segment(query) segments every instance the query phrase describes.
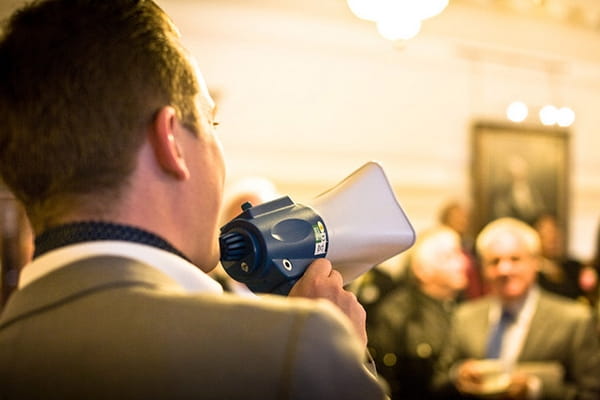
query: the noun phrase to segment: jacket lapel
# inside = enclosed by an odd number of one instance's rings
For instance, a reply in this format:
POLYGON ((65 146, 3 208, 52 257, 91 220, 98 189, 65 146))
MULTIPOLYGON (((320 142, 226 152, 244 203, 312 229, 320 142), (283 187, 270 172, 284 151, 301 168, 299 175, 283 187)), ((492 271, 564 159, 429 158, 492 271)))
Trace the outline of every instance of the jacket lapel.
POLYGON ((548 315, 552 313, 552 310, 547 310, 548 305, 543 294, 540 294, 537 305, 533 314, 527 334, 522 346, 518 359, 520 361, 525 361, 535 359, 537 359, 535 352, 539 349, 544 349, 544 344, 551 333, 547 326, 548 324, 548 315))

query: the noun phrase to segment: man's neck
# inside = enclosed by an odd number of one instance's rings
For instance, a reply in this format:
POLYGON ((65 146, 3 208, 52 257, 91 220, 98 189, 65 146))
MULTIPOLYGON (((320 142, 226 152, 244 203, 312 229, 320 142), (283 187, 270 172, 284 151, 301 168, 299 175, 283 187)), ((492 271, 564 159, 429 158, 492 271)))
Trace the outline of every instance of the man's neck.
POLYGON ((102 221, 95 221, 84 221, 74 222, 57 226, 49 229, 36 236, 35 241, 35 249, 34 258, 49 251, 72 244, 94 241, 100 241, 113 240, 126 241, 143 244, 155 247, 168 251, 181 257, 187 259, 182 252, 177 249, 165 239, 153 233, 136 226, 115 223, 102 221))
POLYGON ((530 287, 523 295, 517 298, 505 299, 499 298, 500 302, 502 306, 502 308, 517 312, 519 310, 523 307, 523 305, 526 301, 531 291, 530 287))

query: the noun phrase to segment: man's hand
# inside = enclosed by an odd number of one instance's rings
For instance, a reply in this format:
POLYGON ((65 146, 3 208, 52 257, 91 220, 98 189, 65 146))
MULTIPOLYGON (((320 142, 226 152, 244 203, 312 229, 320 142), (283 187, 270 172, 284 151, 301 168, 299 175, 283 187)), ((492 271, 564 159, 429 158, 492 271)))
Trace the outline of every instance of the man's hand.
POLYGON ((512 374, 510 383, 506 393, 508 399, 521 400, 527 399, 528 395, 528 375, 521 373, 512 374))
POLYGON ((332 268, 331 261, 321 258, 314 261, 307 269, 304 274, 294 286, 288 295, 291 297, 301 297, 317 299, 322 298, 327 299, 339 307, 348 317, 352 323, 361 341, 366 347, 367 339, 365 323, 366 319, 366 312, 353 293, 346 291, 343 287, 343 279, 340 273, 332 268))
POLYGON ((485 387, 490 385, 486 381, 489 377, 491 372, 492 379, 499 380, 498 371, 494 372, 490 371, 488 360, 478 360, 470 359, 465 361, 458 367, 455 384, 458 390, 462 393, 473 395, 480 395, 484 396, 493 394, 499 398, 510 400, 523 400, 527 399, 528 389, 528 376, 521 373, 515 373, 506 376, 505 388, 494 388, 493 393, 488 393, 489 388, 485 387))
POLYGON ((469 359, 464 362, 458 367, 455 384, 457 388, 461 393, 472 394, 476 394, 481 392, 483 383, 483 375, 478 367, 478 360, 469 359))

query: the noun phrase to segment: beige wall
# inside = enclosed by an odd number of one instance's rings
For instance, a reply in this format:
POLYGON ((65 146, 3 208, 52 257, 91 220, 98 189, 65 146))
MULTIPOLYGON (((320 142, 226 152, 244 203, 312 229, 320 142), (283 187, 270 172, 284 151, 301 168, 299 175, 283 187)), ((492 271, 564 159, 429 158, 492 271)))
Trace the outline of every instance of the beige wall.
POLYGON ((384 166, 399 200, 418 231, 433 223, 439 206, 450 197, 469 197, 472 191, 470 177, 472 122, 480 120, 503 122, 506 104, 518 98, 536 107, 549 103, 570 106, 577 114, 577 121, 570 129, 570 247, 575 256, 590 258, 597 225, 600 221, 600 101, 600 33, 544 19, 531 19, 469 6, 455 0, 443 14, 426 22, 420 35, 401 47, 379 37, 371 24, 352 17, 342 0, 304 1, 234 0, 194 1, 169 0, 160 2, 175 18, 218 100, 221 137, 227 157, 229 177, 233 179, 246 175, 262 175, 272 178, 283 192, 291 195, 296 201, 307 201, 343 178, 367 160, 379 160, 384 166))
MULTIPOLYGON (((486 1, 454 0, 442 15, 426 21, 419 36, 401 47, 379 37, 373 25, 353 17, 342 0, 157 0, 173 17, 218 100, 221 138, 225 149, 230 179, 252 174, 272 178, 283 192, 300 202, 309 200, 346 176, 367 160, 379 160, 385 168, 399 200, 418 231, 433 223, 439 207, 448 197, 470 197, 471 125, 480 119, 503 122, 505 105, 518 98, 537 107, 549 102, 569 106, 578 114, 575 125, 570 128, 570 214, 571 250, 577 257, 590 258, 600 214, 600 31, 574 27, 549 19, 524 17, 466 4, 486 1)), ((3 15, 21 0, 1 0, 0 11, 3 15)))

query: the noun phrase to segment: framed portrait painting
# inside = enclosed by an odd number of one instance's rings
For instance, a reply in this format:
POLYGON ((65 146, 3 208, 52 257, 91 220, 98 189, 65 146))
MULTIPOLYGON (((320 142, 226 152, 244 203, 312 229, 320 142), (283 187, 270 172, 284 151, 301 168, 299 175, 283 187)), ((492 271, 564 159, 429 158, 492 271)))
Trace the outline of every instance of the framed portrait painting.
POLYGON ((514 124, 500 124, 480 122, 473 125, 472 134, 472 185, 474 202, 473 217, 476 232, 493 219, 506 216, 514 217, 531 224, 543 213, 553 214, 566 233, 568 191, 568 130, 544 127, 525 127, 514 124))

